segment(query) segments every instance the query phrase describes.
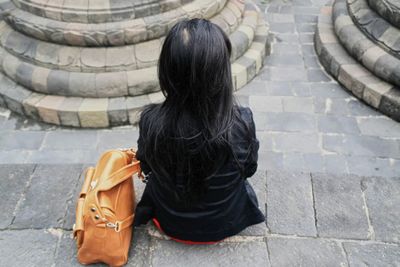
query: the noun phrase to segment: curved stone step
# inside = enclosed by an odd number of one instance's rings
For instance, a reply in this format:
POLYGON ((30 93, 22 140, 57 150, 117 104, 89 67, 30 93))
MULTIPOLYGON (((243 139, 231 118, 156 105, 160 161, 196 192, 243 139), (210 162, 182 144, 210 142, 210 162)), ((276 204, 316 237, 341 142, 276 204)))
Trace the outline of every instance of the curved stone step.
POLYGON ((373 9, 383 17, 389 21, 390 21, 390 23, 398 28, 400 28, 400 4, 398 0, 368 0, 369 6, 373 9))
MULTIPOLYGON (((25 35, 14 30, 6 22, 0 22, 0 44, 7 52, 17 57, 24 62, 30 63, 36 66, 47 68, 51 70, 62 70, 72 72, 114 72, 147 68, 156 65, 158 60, 158 53, 161 49, 164 37, 141 43, 131 45, 106 47, 73 47, 41 41, 25 35)), ((252 42, 257 25, 258 11, 254 3, 250 3, 245 6, 241 23, 230 36, 232 47, 232 62, 240 56, 246 51, 252 42)))
POLYGON ((392 25, 383 18, 373 10, 369 6, 367 0, 347 0, 348 7, 349 13, 356 25, 375 43, 379 45, 384 49, 395 57, 400 58, 400 30, 392 25))
MULTIPOLYGON (((35 93, 17 84, 6 76, 0 73, 0 105, 3 105, 13 111, 35 119, 49 123, 66 126, 95 128, 137 123, 139 113, 142 107, 150 103, 155 103, 163 100, 162 92, 152 93, 147 95, 109 98, 90 98, 58 96, 35 93)), ((233 84, 236 90, 250 81, 260 70, 263 62, 264 56, 270 51, 267 44, 268 36, 268 28, 261 18, 257 28, 253 43, 243 56, 239 58, 232 64, 233 84)))
POLYGON ((126 0, 128 1, 114 0, 83 0, 79 1, 75 0, 56 1, 38 0, 14 0, 15 5, 22 9, 35 15, 59 21, 85 23, 95 23, 112 22, 145 17, 169 11, 180 7, 188 3, 194 0, 158 0, 136 1, 126 0))
MULTIPOLYGON (((5 17, 7 23, 16 30, 25 34, 44 41, 75 46, 118 46, 137 43, 157 38, 163 37, 175 23, 184 18, 192 18, 197 17, 209 19, 221 12, 228 0, 194 0, 194 1, 179 8, 148 17, 118 22, 100 23, 94 24, 62 22, 38 16, 20 9, 11 10, 9 15, 5 17)), ((228 20, 238 20, 237 15, 239 12, 228 9, 221 15, 226 15, 228 20)), ((239 0, 229 0, 237 4, 229 6, 238 10, 242 5, 239 0)))
POLYGON ((354 23, 349 15, 346 3, 346 0, 336 0, 333 6, 333 15, 334 29, 341 43, 351 55, 377 76, 388 82, 398 86, 400 86, 400 59, 390 54, 372 41, 366 36, 363 33, 354 23))
POLYGON ((315 47, 321 63, 327 71, 341 83, 345 88, 351 92, 358 98, 395 120, 400 121, 400 89, 378 78, 363 66, 356 61, 352 57, 342 46, 336 35, 332 22, 332 6, 327 6, 322 8, 318 19, 317 30, 315 36, 315 47))

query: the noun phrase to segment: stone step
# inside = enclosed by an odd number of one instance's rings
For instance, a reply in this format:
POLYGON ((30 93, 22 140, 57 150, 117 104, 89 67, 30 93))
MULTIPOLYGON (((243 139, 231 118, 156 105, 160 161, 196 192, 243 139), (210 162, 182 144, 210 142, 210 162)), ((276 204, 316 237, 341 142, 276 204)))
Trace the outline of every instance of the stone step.
POLYGON ((400 59, 392 55, 369 39, 354 23, 349 14, 346 2, 346 0, 336 0, 333 6, 332 15, 333 17, 334 29, 339 39, 342 44, 350 54, 369 70, 377 76, 384 80, 397 86, 400 86, 400 59))
POLYGON ((380 46, 395 57, 400 58, 400 29, 395 27, 387 21, 372 9, 369 7, 367 0, 352 0, 354 1, 347 0, 348 8, 349 13, 355 23, 363 32, 366 35, 376 44, 380 46))
POLYGON ((192 18, 196 17, 209 19, 219 14, 227 21, 229 21, 228 25, 237 25, 243 9, 243 4, 238 0, 230 0, 231 4, 223 11, 227 0, 196 0, 179 8, 155 15, 136 19, 118 22, 100 23, 73 23, 60 21, 38 16, 20 9, 15 9, 11 10, 9 15, 5 17, 8 24, 18 31, 25 34, 44 41, 75 46, 118 46, 137 43, 158 38, 164 36, 175 23, 184 18, 192 18))
MULTIPOLYGON (((13 111, 38 120, 53 124, 76 127, 97 128, 137 123, 139 113, 142 107, 150 103, 155 103, 164 100, 161 92, 150 93, 146 95, 122 97, 104 98, 70 97, 50 95, 39 93, 35 93, 17 84, 6 76, 0 73, 0 106, 4 106, 13 111)), ((233 83, 235 90, 239 89, 251 80, 261 69, 265 55, 269 53, 268 36, 268 28, 264 21, 260 18, 255 37, 249 49, 239 58, 232 65, 233 83)))
POLYGON ((39 0, 14 0, 15 5, 23 10, 39 16, 59 21, 85 23, 95 23, 112 22, 145 17, 162 13, 178 8, 188 3, 194 0, 156 0, 136 1, 128 0, 124 1, 118 0, 91 0, 93 1, 83 0, 78 1, 76 0, 55 1, 39 0))
POLYGON ((393 25, 398 28, 400 28, 400 2, 397 0, 368 0, 369 6, 386 19, 393 25))
MULTIPOLYGON (((3 33, 0 42, 5 48, 0 47, 1 64, 3 73, 16 82, 26 88, 39 93, 66 96, 99 98, 108 97, 133 96, 153 92, 158 90, 156 65, 159 53, 154 52, 160 50, 162 41, 158 39, 135 45, 120 47, 98 48, 85 48, 64 46, 38 41, 14 31, 3 22, 0 26, 4 26, 5 31, 11 30, 11 34, 3 33), (132 56, 136 54, 136 59, 132 56)), ((230 37, 232 45, 232 59, 233 63, 247 51, 253 41, 254 37, 258 38, 256 30, 259 11, 254 4, 247 4, 242 23, 230 37)))
MULTIPOLYGON (((41 41, 25 35, 16 31, 4 21, 0 23, 0 45, 9 53, 13 55, 22 61, 41 67, 47 68, 51 70, 62 70, 72 72, 91 72, 89 73, 127 71, 151 67, 156 65, 158 60, 158 52, 160 51, 164 37, 136 44, 123 46, 100 47, 75 47, 41 41)), ((239 57, 245 52, 251 43, 257 26, 258 12, 254 3, 249 3, 245 6, 241 23, 230 36, 232 47, 232 62, 239 57)))
POLYGON ((376 109, 400 122, 400 89, 389 83, 377 77, 371 72, 363 66, 350 55, 342 45, 335 32, 332 22, 332 14, 333 10, 332 6, 327 6, 322 8, 318 19, 317 30, 315 36, 315 47, 321 63, 327 71, 343 85, 343 86, 357 97, 376 109))

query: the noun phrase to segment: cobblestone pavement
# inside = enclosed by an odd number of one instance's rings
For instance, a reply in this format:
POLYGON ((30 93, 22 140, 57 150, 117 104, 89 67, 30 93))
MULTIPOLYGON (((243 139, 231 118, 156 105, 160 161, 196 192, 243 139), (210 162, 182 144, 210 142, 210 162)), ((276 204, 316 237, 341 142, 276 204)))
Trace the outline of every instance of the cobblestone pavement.
MULTIPOLYGON (((380 114, 350 95, 325 73, 318 61, 313 46, 313 34, 319 9, 326 1, 297 0, 287 1, 260 2, 265 9, 274 37, 271 56, 264 61, 266 65, 259 76, 236 94, 239 102, 252 108, 261 145, 258 173, 248 180, 254 185, 261 208, 266 215, 267 223, 254 226, 220 244, 213 246, 185 246, 165 239, 150 226, 135 230, 129 266, 198 266, 206 261, 212 266, 400 266, 400 136, 400 124, 380 114)), ((74 243, 70 236, 74 215, 74 201, 82 182, 80 175, 86 166, 96 161, 100 153, 108 148, 135 146, 138 133, 135 125, 104 130, 80 130, 56 127, 27 120, 1 109, 0 115, 0 195, 4 197, 0 209, 0 266, 77 266, 74 243)), ((141 191, 144 187, 137 181, 137 191, 141 191)))

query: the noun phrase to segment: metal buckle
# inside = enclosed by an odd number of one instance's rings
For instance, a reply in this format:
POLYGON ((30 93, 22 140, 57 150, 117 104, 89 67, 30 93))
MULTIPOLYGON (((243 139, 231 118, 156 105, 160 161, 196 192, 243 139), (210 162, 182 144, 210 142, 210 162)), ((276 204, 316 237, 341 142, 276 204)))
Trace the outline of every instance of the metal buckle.
POLYGON ((115 223, 107 222, 106 225, 106 227, 111 228, 112 228, 116 231, 114 232, 120 232, 121 228, 120 230, 120 224, 118 221, 115 223))

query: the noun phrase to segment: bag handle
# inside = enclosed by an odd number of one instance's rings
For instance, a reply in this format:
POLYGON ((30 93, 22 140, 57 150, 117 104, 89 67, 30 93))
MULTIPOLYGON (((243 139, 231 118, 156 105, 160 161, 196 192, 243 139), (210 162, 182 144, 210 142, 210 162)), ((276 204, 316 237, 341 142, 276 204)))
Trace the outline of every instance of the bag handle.
POLYGON ((135 162, 125 166, 112 174, 111 175, 110 177, 97 186, 97 191, 107 191, 130 178, 134 173, 139 172, 140 172, 140 168, 139 161, 135 162))

